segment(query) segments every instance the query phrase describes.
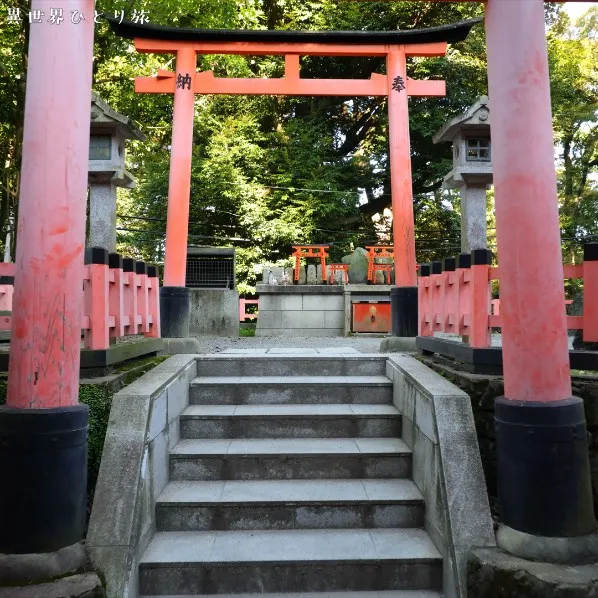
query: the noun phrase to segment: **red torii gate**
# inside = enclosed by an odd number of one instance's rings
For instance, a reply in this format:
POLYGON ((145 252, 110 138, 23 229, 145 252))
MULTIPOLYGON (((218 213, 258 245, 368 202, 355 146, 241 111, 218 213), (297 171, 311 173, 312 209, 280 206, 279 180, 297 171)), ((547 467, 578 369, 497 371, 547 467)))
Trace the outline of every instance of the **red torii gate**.
POLYGON ((136 49, 141 52, 177 54, 175 72, 159 71, 155 77, 136 78, 136 91, 143 93, 174 93, 173 130, 171 152, 161 324, 164 337, 188 337, 188 291, 185 286, 194 104, 194 94, 255 94, 327 96, 384 96, 388 97, 390 161, 396 283, 397 287, 391 295, 396 326, 395 334, 399 336, 415 336, 417 328, 416 264, 409 133, 408 96, 439 96, 445 94, 445 81, 409 79, 406 73, 406 58, 412 56, 443 56, 449 43, 463 40, 478 19, 428 29, 385 32, 344 31, 340 32, 321 32, 183 29, 152 25, 141 25, 108 19, 116 34, 135 40, 136 49), (196 72, 196 54, 285 55, 285 75, 281 78, 215 78, 212 72, 196 72), (386 74, 373 73, 369 79, 301 79, 300 74, 300 56, 378 56, 386 58, 386 74))

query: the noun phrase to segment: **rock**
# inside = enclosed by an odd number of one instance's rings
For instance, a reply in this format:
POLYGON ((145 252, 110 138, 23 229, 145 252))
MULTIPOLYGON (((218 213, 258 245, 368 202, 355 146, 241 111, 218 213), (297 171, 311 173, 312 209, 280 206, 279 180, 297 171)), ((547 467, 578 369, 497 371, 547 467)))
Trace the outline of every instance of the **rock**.
POLYGON ((262 273, 262 283, 265 284, 269 284, 269 279, 271 270, 267 267, 264 267, 262 273))
POLYGON ((368 265, 368 252, 364 249, 358 246, 350 257, 348 272, 349 276, 349 282, 355 284, 362 284, 367 281, 368 265))
POLYGON ((345 256, 341 259, 341 263, 345 264, 349 264, 351 263, 352 255, 348 255, 346 256, 345 256))
POLYGON ((316 266, 312 264, 311 264, 307 266, 307 279, 306 284, 311 285, 317 284, 317 275, 316 266))
POLYGON ((294 284, 294 269, 289 267, 284 269, 283 280, 283 284, 287 285, 291 285, 294 284))
POLYGON ((375 284, 385 284, 385 272, 379 270, 375 272, 375 284))

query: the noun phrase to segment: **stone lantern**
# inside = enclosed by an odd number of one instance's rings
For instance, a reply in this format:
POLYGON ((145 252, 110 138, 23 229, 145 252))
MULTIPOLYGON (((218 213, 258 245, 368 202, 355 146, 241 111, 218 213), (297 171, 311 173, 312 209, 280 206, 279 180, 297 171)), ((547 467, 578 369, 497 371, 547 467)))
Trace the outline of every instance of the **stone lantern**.
POLYGON ((437 132, 433 138, 434 143, 450 141, 453 145, 453 168, 444 178, 444 187, 453 189, 460 189, 461 203, 461 251, 466 252, 487 247, 486 196, 486 191, 493 180, 491 156, 490 114, 487 96, 483 96, 463 114, 453 119, 437 132))
POLYGON ((132 189, 135 185, 134 177, 125 169, 125 139, 145 140, 145 136, 131 119, 113 110, 94 92, 92 92, 88 184, 89 182, 89 205, 90 221, 89 246, 106 248, 110 251, 116 251, 116 187, 132 189))

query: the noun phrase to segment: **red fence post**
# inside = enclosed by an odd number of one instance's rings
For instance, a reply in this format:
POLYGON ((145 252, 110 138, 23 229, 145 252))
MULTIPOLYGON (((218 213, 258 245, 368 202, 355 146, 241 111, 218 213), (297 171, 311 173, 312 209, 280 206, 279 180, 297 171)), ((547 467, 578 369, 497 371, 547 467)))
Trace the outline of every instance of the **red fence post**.
POLYGON ((444 319, 443 323, 445 332, 450 333, 458 333, 458 315, 459 293, 458 276, 456 272, 456 259, 451 257, 443 259, 444 283, 445 288, 444 295, 444 319))
POLYGON ((598 342, 598 243, 589 243, 584 245, 583 280, 584 285, 583 292, 583 342, 598 342))
POLYGON ((133 335, 137 334, 137 298, 136 285, 135 260, 131 258, 123 258, 123 310, 125 326, 124 335, 133 335))
POLYGON ((418 288, 418 336, 433 336, 432 319, 432 314, 433 310, 432 303, 432 290, 430 274, 431 274, 431 264, 422 264, 419 269, 418 288))
POLYGON ((470 346, 476 348, 485 348, 491 345, 489 322, 490 294, 489 267, 491 263, 491 252, 486 249, 474 249, 471 254, 471 296, 472 300, 471 309, 471 322, 469 338, 470 346))
POLYGON ((136 274, 137 309, 138 313, 138 325, 137 332, 145 335, 149 330, 148 316, 149 314, 148 289, 147 268, 147 264, 141 261, 137 261, 135 270, 136 274))
POLYGON ((156 266, 148 266, 147 274, 148 290, 148 317, 150 321, 149 326, 149 331, 145 335, 146 337, 157 338, 161 338, 160 313, 159 284, 158 272, 156 266))
POLYGON ((459 288, 458 321, 458 333, 465 337, 464 342, 469 341, 472 305, 472 294, 471 273, 470 269, 471 265, 471 255, 468 253, 461 253, 457 259, 457 266, 456 271, 459 288))
POLYGON ((110 253, 109 258, 110 275, 111 281, 109 287, 109 310, 110 316, 114 318, 114 326, 110 331, 111 337, 116 338, 124 336, 125 332, 124 307, 124 290, 123 259, 121 255, 117 253, 110 253))
POLYGON ((433 331, 441 331, 439 316, 442 312, 444 299, 444 290, 442 284, 442 262, 438 261, 431 262, 431 274, 430 278, 431 284, 431 325, 433 331))
POLYGON ((99 247, 86 248, 85 261, 88 271, 88 278, 83 281, 84 299, 84 306, 83 317, 88 323, 88 328, 84 332, 85 347, 92 350, 103 350, 109 348, 109 259, 107 250, 99 247))

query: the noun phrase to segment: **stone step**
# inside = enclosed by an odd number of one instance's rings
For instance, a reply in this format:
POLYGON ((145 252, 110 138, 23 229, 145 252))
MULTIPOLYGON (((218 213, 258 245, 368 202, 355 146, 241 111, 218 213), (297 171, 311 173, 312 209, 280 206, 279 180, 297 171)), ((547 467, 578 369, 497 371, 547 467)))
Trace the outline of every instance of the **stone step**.
POLYGON ((420 529, 374 529, 370 530, 301 530, 265 531, 158 532, 151 541, 139 564, 139 594, 206 594, 256 592, 309 592, 377 590, 440 590, 442 582, 442 558, 426 533, 420 529))
MULTIPOLYGON (((440 592, 428 590, 390 590, 386 591, 332 592, 318 592, 266 593, 220 594, 218 598, 445 598, 444 594, 440 592)), ((139 596, 139 598, 205 598, 205 595, 195 594, 184 594, 186 595, 139 596)))
POLYGON ((170 451, 170 481, 285 479, 341 479, 374 478, 405 478, 411 476, 412 452, 402 440, 387 438, 296 439, 287 438, 283 439, 231 439, 209 440, 182 440, 170 451))
POLYGON ((423 496, 411 480, 359 480, 288 480, 176 482, 169 483, 158 499, 156 506, 156 526, 159 531, 261 530, 328 528, 383 528, 423 526, 424 512, 423 496))
POLYGON ((199 377, 212 377, 225 376, 229 377, 242 376, 347 376, 384 375, 386 371, 386 356, 376 355, 352 354, 331 356, 325 355, 311 355, 281 354, 257 355, 243 354, 242 358, 237 354, 215 354, 203 356, 197 363, 199 377))
POLYGON ((367 437, 399 437, 401 433, 401 417, 398 410, 392 405, 342 404, 323 404, 291 405, 191 405, 181 413, 180 426, 181 438, 316 438, 367 437))
POLYGON ((225 376, 195 378, 189 385, 189 404, 226 404, 231 405, 254 404, 320 404, 343 403, 390 404, 392 400, 392 382, 384 376, 225 376))

